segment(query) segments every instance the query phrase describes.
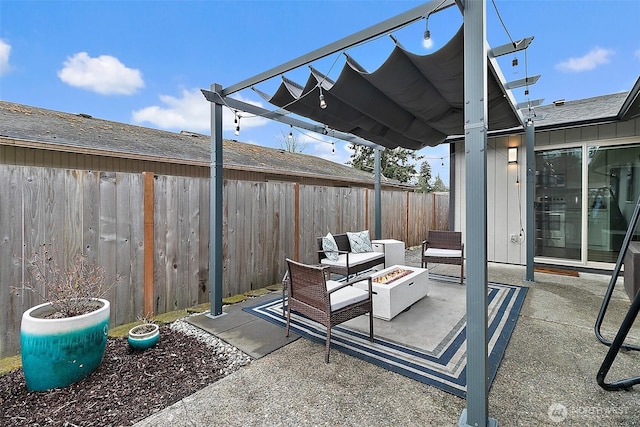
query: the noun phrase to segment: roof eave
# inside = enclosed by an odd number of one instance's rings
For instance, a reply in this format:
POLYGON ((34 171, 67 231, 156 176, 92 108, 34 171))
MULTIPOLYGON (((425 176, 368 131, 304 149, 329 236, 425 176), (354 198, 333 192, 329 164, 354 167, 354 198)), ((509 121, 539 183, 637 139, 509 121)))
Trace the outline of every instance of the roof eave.
POLYGON ((628 120, 640 116, 640 78, 639 76, 620 109, 618 116, 621 120, 628 120))

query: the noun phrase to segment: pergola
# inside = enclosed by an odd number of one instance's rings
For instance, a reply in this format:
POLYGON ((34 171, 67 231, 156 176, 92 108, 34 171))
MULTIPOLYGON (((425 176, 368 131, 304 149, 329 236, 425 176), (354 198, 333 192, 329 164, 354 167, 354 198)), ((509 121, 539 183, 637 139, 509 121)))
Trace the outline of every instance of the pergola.
MULTIPOLYGON (((376 213, 375 236, 380 237, 380 149, 401 147, 415 150, 444 143, 449 136, 464 135, 466 180, 467 314, 467 405, 459 421, 459 426, 478 426, 497 425, 497 420, 488 417, 487 288, 487 180, 486 153, 488 132, 510 129, 524 129, 526 137, 527 200, 527 234, 533 236, 534 130, 532 119, 521 113, 510 89, 534 84, 538 76, 507 83, 500 71, 496 57, 527 48, 532 38, 490 49, 486 40, 486 0, 434 0, 411 10, 231 86, 224 88, 216 83, 202 93, 211 103, 211 236, 210 252, 211 317, 222 316, 222 107, 246 112, 347 141, 376 148, 376 213), (258 93, 280 109, 268 110, 228 97, 234 93, 319 59, 415 22, 456 4, 463 14, 463 25, 453 38, 441 49, 430 55, 415 55, 397 44, 388 58, 375 72, 368 72, 349 56, 338 78, 334 82, 313 67, 304 85, 285 78, 274 94, 258 93), (314 121, 309 122, 291 117, 290 112, 314 121)), ((527 239, 527 280, 533 281, 533 239, 527 239)))

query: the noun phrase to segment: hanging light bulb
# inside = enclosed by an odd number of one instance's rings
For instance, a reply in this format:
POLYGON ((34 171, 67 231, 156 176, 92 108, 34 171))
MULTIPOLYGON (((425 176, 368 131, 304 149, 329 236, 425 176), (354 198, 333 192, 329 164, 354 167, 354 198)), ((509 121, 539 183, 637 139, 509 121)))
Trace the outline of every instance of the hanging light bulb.
POLYGON ((236 125, 234 133, 237 137, 239 135, 240 131, 240 123, 239 125, 240 120, 240 116, 238 115, 236 115, 235 122, 236 125))
POLYGON ((292 131, 293 127, 291 124, 291 128, 288 136, 289 140, 293 140, 293 135, 292 131))
POLYGON ((430 40, 430 32, 428 28, 428 23, 429 15, 427 15, 425 21, 425 28, 424 37, 424 41, 426 41, 430 40))
POLYGON ((322 87, 320 86, 318 86, 320 91, 319 100, 319 104, 321 109, 326 109, 327 105, 323 94, 322 91, 322 87))
POLYGON ((332 154, 335 154, 335 142, 332 142, 332 154))
POLYGON ((433 41, 431 40, 431 36, 430 31, 428 28, 428 23, 429 15, 426 16, 426 21, 424 34, 423 39, 423 44, 424 48, 428 49, 432 47, 433 45, 433 41))
POLYGON ((518 61, 517 57, 514 57, 512 61, 512 66, 514 67, 518 66, 518 61))

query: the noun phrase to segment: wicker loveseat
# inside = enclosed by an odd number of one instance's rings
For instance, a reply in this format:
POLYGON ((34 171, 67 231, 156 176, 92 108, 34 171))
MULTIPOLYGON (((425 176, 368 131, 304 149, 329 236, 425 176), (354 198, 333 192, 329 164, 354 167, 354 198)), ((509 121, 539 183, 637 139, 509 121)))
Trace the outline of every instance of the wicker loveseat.
POLYGON ((338 259, 335 261, 330 260, 323 249, 322 237, 317 237, 318 257, 318 263, 324 266, 328 266, 331 273, 343 275, 347 277, 369 270, 378 265, 385 263, 385 255, 381 252, 375 252, 353 253, 347 234, 338 234, 333 236, 338 248, 338 259))

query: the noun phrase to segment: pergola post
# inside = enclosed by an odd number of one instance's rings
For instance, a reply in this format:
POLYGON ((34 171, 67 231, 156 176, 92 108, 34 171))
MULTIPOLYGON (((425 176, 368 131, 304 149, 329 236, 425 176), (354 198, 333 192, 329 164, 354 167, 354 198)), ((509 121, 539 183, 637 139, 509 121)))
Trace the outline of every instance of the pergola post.
POLYGON ((463 410, 458 425, 462 427, 471 426, 476 427, 497 426, 497 421, 488 417, 488 376, 487 321, 488 317, 487 296, 487 192, 486 162, 488 121, 487 117, 488 109, 486 27, 486 9, 485 0, 465 0, 463 14, 464 24, 464 72, 465 104, 464 117, 465 121, 466 213, 467 279, 466 305, 467 371, 467 407, 463 410))
MULTIPOLYGON (((222 311, 222 280, 223 260, 222 251, 223 229, 223 203, 222 199, 223 181, 223 151, 222 118, 223 114, 222 105, 216 102, 211 102, 211 140, 210 195, 210 237, 209 260, 209 279, 211 308, 209 316, 214 318, 224 315, 222 311)), ((211 84, 211 91, 218 93, 223 89, 220 84, 211 84)))
POLYGON ((381 239, 381 231, 382 227, 381 222, 381 177, 381 149, 375 148, 374 151, 374 167, 375 181, 374 185, 375 195, 375 218, 374 239, 381 239))
POLYGON ((534 150, 535 140, 535 123, 532 121, 525 125, 526 162, 526 237, 528 235, 526 247, 526 281, 531 282, 535 282, 534 271, 535 241, 535 224, 534 211, 535 189, 535 154, 534 150))

